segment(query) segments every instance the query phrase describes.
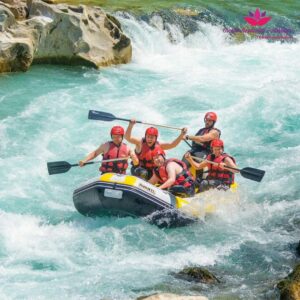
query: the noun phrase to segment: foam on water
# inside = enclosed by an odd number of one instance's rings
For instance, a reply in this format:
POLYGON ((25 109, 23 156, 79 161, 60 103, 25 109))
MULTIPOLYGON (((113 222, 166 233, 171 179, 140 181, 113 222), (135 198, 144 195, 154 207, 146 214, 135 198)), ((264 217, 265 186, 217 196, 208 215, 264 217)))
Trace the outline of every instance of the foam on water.
MULTIPOLYGON (((0 150, 0 226, 1 294, 3 298, 48 299, 88 299, 97 298, 132 299, 145 293, 160 291, 177 291, 181 288, 191 294, 195 293, 195 286, 178 281, 169 273, 178 271, 188 265, 202 265, 214 270, 227 283, 210 290, 204 287, 204 294, 211 297, 221 294, 234 295, 249 299, 274 298, 274 282, 288 273, 295 259, 290 247, 299 240, 299 205, 300 109, 299 94, 300 78, 299 43, 291 44, 269 43, 265 41, 253 41, 234 45, 221 27, 200 23, 198 31, 185 38, 177 26, 169 23, 167 30, 163 30, 161 18, 153 17, 149 24, 129 16, 119 16, 126 33, 132 38, 133 50, 133 63, 97 71, 81 68, 35 66, 26 74, 8 75, 1 79, 5 85, 1 91, 0 150), (127 123, 91 121, 87 119, 88 109, 107 111, 124 118, 132 118, 153 123, 189 128, 189 134, 195 133, 203 124, 204 111, 215 110, 219 117, 217 125, 221 130, 227 152, 235 156, 241 168, 248 166, 267 170, 262 183, 253 182, 237 175, 239 186, 238 201, 227 203, 228 194, 214 191, 195 199, 194 208, 201 210, 201 199, 215 200, 217 209, 209 216, 201 216, 199 223, 183 228, 161 230, 141 220, 129 218, 86 218, 78 214, 72 204, 72 191, 82 182, 97 175, 97 165, 71 169, 67 174, 48 176, 45 162, 65 160, 76 163, 108 138, 111 125, 127 123)), ((160 141, 174 140, 179 132, 160 129, 160 141)), ((188 148, 183 142, 179 147, 168 152, 168 157, 181 157, 188 148)), ((133 131, 134 136, 143 136, 146 126, 136 125, 133 131)))

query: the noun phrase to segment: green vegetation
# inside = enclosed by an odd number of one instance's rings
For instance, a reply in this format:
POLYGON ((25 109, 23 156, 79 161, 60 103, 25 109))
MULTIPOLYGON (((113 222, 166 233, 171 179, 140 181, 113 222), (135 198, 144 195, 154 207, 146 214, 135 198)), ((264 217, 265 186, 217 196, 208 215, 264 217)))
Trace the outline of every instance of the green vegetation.
POLYGON ((232 14, 239 16, 247 15, 249 10, 253 10, 258 7, 262 10, 266 10, 268 15, 275 13, 289 18, 295 20, 300 20, 299 9, 300 11, 300 1, 288 0, 283 2, 278 0, 264 1, 266 0, 260 0, 242 1, 244 0, 231 1, 217 0, 212 3, 205 0, 191 0, 187 1, 163 0, 92 0, 68 0, 64 1, 60 0, 52 0, 55 2, 65 2, 79 5, 77 4, 95 5, 100 6, 109 11, 123 10, 130 11, 137 13, 142 13, 155 11, 163 9, 177 8, 181 7, 193 9, 211 9, 223 15, 232 14))

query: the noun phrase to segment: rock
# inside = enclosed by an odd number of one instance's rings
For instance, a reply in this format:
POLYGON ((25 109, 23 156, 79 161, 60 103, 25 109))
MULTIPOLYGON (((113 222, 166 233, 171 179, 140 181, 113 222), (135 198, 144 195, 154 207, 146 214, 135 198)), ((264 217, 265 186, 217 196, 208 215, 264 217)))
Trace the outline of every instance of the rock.
POLYGON ((280 291, 280 300, 299 300, 300 298, 300 264, 299 264, 294 268, 293 272, 288 275, 284 280, 280 281, 277 285, 277 287, 280 291))
POLYGON ((13 14, 17 20, 23 20, 27 18, 28 16, 28 9, 27 4, 25 1, 15 0, 1 0, 0 3, 2 5, 8 8, 13 14))
POLYGON ((136 300, 208 300, 208 298, 203 296, 189 296, 179 295, 168 293, 161 293, 159 294, 155 294, 147 296, 138 297, 136 300))
POLYGON ((0 53, 0 73, 4 72, 27 71, 30 66, 33 60, 33 48, 30 40, 25 38, 25 39, 20 38, 20 39, 16 38, 13 41, 5 43, 4 48, 2 43, 0 44, 1 48, 0 53))
POLYGON ((0 72, 22 71, 26 71, 32 63, 72 64, 91 66, 96 68, 113 64, 127 63, 131 60, 132 52, 131 41, 122 31, 120 22, 114 17, 107 14, 99 7, 88 7, 84 5, 74 6, 62 4, 54 5, 38 0, 28 2, 29 15, 27 20, 19 21, 15 21, 12 13, 6 7, 0 6, 0 25, 3 30, 0 31, 0 72))
POLYGON ((42 1, 47 3, 50 4, 57 4, 58 2, 58 0, 42 0, 42 1))
POLYGON ((15 18, 13 14, 10 10, 10 9, 5 6, 4 6, 0 4, 0 32, 4 32, 8 27, 12 26, 15 22, 15 18))
POLYGON ((43 35, 40 41, 39 46, 35 55, 35 60, 40 62, 53 60, 57 63, 66 59, 71 63, 81 63, 97 67, 129 62, 131 59, 132 52, 130 39, 125 36, 119 27, 119 23, 115 24, 104 12, 101 8, 95 7, 92 8, 82 5, 78 7, 74 6, 62 5, 53 6, 40 1, 36 1, 31 4, 30 15, 40 15, 50 17, 51 21, 45 28, 46 34, 43 35))
POLYGON ((140 19, 156 27, 160 30, 164 30, 168 32, 168 37, 171 42, 177 44, 175 43, 181 42, 182 38, 181 36, 186 37, 199 31, 203 31, 201 23, 208 23, 214 25, 224 26, 224 21, 213 13, 207 10, 199 11, 194 10, 187 8, 176 8, 172 10, 165 9, 158 11, 153 12, 150 14, 141 15, 140 19))
POLYGON ((181 271, 179 273, 175 274, 175 277, 189 281, 195 281, 203 283, 210 284, 219 283, 220 281, 217 277, 207 270, 203 268, 199 267, 189 267, 185 268, 181 271))

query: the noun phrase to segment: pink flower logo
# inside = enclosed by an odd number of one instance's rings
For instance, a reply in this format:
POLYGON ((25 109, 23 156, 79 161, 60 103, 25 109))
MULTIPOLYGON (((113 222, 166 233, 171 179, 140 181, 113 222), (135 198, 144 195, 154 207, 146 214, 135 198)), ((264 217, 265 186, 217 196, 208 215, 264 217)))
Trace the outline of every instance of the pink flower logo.
POLYGON ((261 13, 259 9, 258 7, 254 13, 250 11, 249 14, 249 16, 244 17, 245 21, 252 26, 262 26, 266 24, 270 21, 272 17, 266 17, 266 11, 265 11, 261 13))

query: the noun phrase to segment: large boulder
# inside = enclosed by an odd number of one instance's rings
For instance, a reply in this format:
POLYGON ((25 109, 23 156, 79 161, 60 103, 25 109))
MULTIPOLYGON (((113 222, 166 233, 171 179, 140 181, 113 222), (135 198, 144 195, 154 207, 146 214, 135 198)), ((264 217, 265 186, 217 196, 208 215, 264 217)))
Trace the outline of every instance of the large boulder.
POLYGON ((279 288, 280 292, 280 300, 299 300, 300 298, 300 264, 298 264, 294 269, 292 273, 291 273, 283 280, 278 283, 277 287, 279 288))
POLYGON ((44 63, 75 64, 91 66, 96 68, 113 64, 128 63, 131 59, 132 53, 131 40, 122 33, 120 22, 115 18, 107 14, 99 7, 89 7, 84 5, 76 6, 67 5, 63 4, 53 5, 37 0, 33 0, 28 6, 28 19, 21 21, 17 21, 14 17, 13 13, 8 10, 8 7, 0 4, 0 72, 20 71, 26 71, 32 63, 44 63))

